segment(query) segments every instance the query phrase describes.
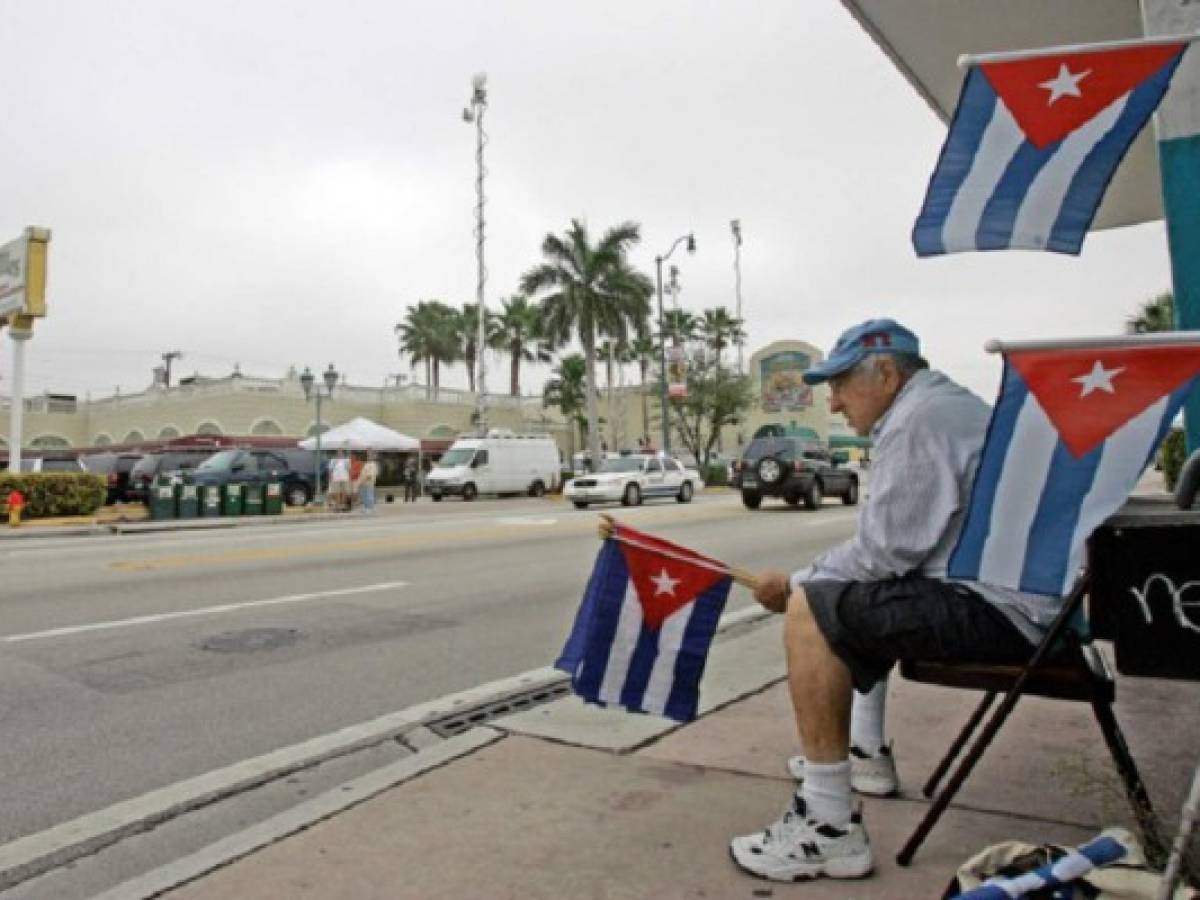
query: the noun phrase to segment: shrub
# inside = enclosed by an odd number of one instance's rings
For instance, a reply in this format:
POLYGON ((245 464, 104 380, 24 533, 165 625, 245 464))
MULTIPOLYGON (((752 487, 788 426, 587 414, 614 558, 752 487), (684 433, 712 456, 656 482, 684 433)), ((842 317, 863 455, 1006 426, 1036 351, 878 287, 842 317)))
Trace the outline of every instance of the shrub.
POLYGON ((723 463, 710 463, 705 469, 703 473, 703 480, 707 486, 724 486, 728 485, 728 466, 723 463))
POLYGON ((103 504, 106 494, 106 486, 104 478, 96 473, 50 473, 0 474, 0 502, 6 503, 8 494, 15 488, 23 494, 25 499, 23 518, 28 519, 61 516, 89 515, 94 512, 103 504))
POLYGON ((1167 489, 1170 493, 1174 491, 1184 462, 1186 458, 1186 445, 1184 431, 1177 429, 1172 429, 1162 444, 1160 451, 1161 464, 1167 489))

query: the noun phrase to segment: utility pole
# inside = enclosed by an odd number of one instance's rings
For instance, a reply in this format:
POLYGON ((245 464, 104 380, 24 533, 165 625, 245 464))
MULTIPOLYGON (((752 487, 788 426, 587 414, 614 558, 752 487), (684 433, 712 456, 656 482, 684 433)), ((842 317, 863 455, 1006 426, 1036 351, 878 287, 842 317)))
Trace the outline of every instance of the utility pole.
POLYGON ((483 128, 483 116, 487 106, 486 77, 485 73, 477 73, 473 78, 473 91, 468 105, 463 111, 463 121, 476 124, 476 222, 477 300, 478 331, 476 343, 477 349, 477 418, 481 433, 487 433, 486 411, 485 361, 486 313, 484 290, 487 273, 484 260, 485 223, 484 216, 485 197, 484 192, 484 178, 486 171, 483 160, 483 150, 486 140, 483 128))
MULTIPOLYGON (((730 223, 734 246, 735 293, 736 301, 736 316, 740 326, 742 321, 742 303, 740 257, 740 248, 742 244, 741 228, 739 219, 733 219, 730 223)), ((737 363, 739 376, 744 374, 743 365, 743 340, 739 339, 737 343, 737 363)))
POLYGON ((169 388, 171 381, 171 364, 173 360, 182 358, 183 353, 177 351, 169 351, 162 354, 162 358, 164 366, 164 371, 163 388, 169 388))

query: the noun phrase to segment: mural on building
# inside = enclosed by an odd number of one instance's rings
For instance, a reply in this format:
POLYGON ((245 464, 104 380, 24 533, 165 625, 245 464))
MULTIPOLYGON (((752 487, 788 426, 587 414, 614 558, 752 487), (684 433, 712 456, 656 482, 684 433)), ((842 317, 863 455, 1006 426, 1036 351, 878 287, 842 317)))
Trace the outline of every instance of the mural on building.
POLYGON ((764 412, 801 411, 813 405, 813 389, 804 383, 802 375, 811 365, 810 355, 797 351, 782 351, 760 358, 761 405, 764 412))

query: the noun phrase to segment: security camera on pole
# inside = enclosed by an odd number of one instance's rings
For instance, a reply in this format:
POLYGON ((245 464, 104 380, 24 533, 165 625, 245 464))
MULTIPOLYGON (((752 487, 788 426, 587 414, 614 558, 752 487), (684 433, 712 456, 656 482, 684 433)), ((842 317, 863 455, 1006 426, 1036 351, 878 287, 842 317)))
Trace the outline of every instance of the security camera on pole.
POLYGON ((45 316, 45 296, 48 248, 51 234, 48 229, 28 227, 21 237, 0 247, 0 327, 7 323, 13 343, 13 370, 9 436, 9 471, 20 472, 23 439, 24 363, 25 344, 32 336, 33 320, 45 316))

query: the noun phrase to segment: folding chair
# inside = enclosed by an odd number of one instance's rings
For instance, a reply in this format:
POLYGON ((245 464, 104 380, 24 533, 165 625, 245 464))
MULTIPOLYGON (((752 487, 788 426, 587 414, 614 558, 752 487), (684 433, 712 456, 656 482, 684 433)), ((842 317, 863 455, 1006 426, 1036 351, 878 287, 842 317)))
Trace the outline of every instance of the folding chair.
POLYGON ((897 856, 897 863, 907 866, 1023 695, 1035 695, 1071 701, 1090 703, 1143 834, 1149 859, 1163 858, 1164 850, 1148 795, 1112 710, 1115 693, 1112 673, 1100 651, 1080 637, 1082 603, 1091 581, 1085 572, 1066 599, 1065 604, 1027 664, 1006 665, 910 660, 901 661, 902 677, 922 683, 985 691, 983 698, 923 788, 924 796, 934 801, 897 856), (1003 698, 939 792, 938 785, 951 769, 1000 694, 1003 698))

